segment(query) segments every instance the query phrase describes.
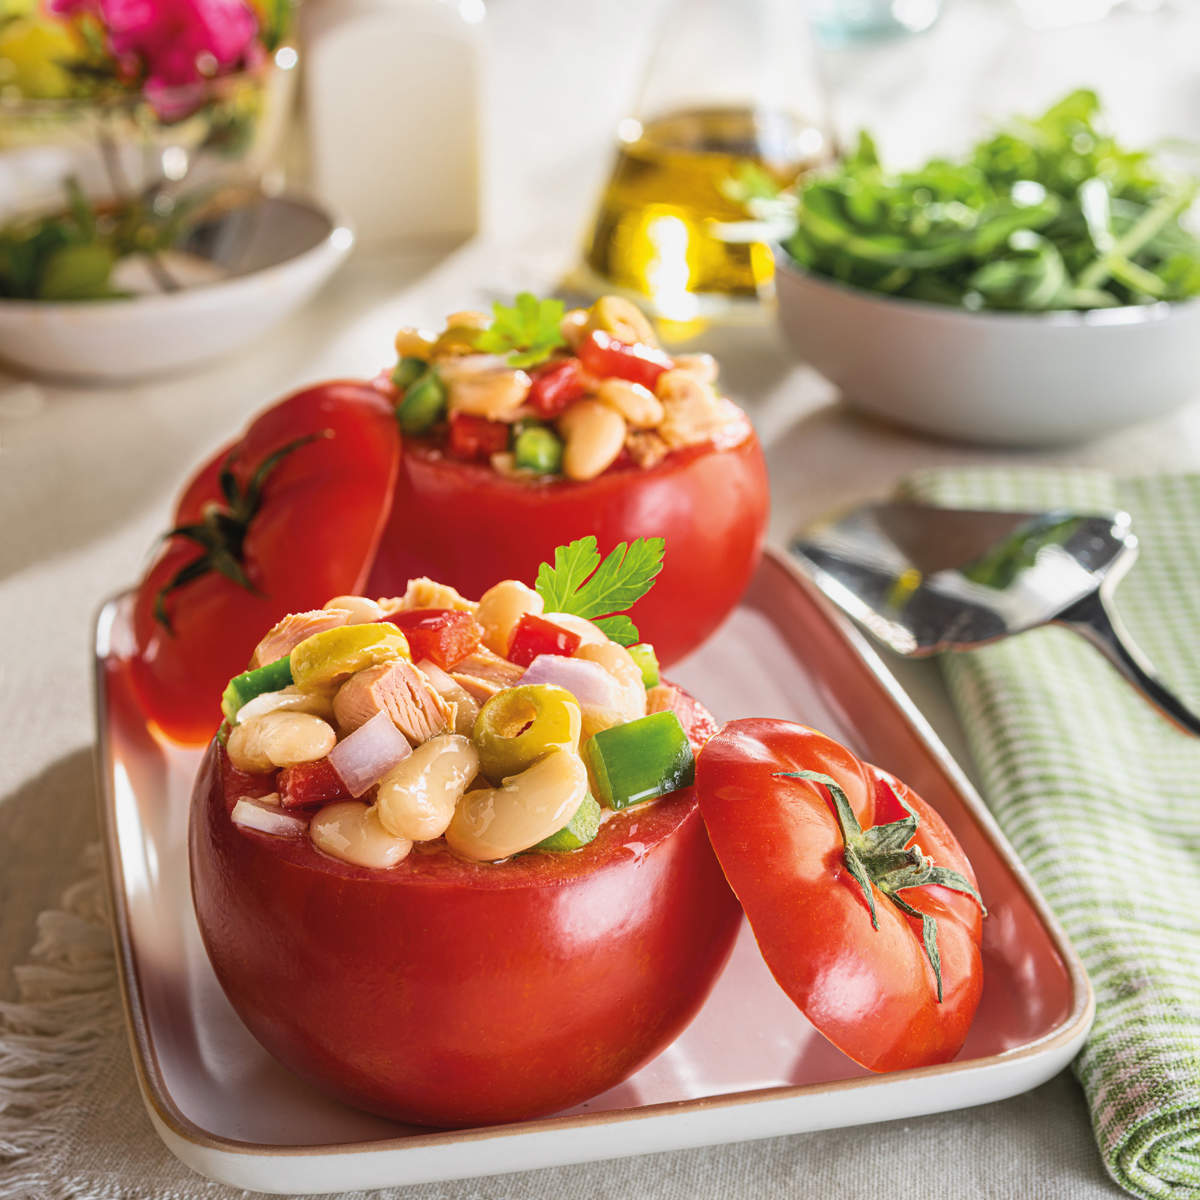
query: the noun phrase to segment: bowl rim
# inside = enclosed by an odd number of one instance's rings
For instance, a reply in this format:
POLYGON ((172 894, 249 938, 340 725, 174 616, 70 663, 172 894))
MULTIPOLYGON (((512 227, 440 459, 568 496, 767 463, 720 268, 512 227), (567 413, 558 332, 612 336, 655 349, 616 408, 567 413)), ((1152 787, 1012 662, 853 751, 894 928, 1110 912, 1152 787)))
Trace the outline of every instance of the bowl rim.
POLYGON ((299 193, 284 192, 276 195, 264 195, 263 199, 293 204, 317 214, 327 222, 327 231, 318 241, 291 256, 242 274, 169 292, 148 293, 107 299, 49 301, 0 297, 0 317, 63 313, 89 313, 104 317, 136 310, 143 313, 154 306, 164 310, 196 303, 198 298, 219 294, 227 295, 230 289, 243 290, 291 267, 310 256, 332 252, 342 259, 352 250, 357 240, 353 225, 347 218, 332 211, 314 199, 299 193))
POLYGON ((1081 310, 1061 309, 1033 312, 987 309, 975 310, 874 291, 809 271, 796 262, 781 243, 775 241, 772 245, 777 273, 791 275, 799 281, 825 287, 846 297, 866 303, 911 310, 912 315, 943 319, 950 322, 1001 323, 1077 328, 1140 325, 1162 322, 1188 309, 1200 311, 1200 296, 1178 301, 1157 301, 1147 304, 1081 310))

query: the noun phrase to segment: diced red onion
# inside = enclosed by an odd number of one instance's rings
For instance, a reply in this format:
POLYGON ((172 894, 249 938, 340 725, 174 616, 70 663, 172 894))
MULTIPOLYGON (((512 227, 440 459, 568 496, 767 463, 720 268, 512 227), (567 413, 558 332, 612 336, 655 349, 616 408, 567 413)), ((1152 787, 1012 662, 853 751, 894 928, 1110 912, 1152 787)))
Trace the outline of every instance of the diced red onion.
POLYGON ((340 741, 328 755, 329 761, 353 797, 360 797, 398 763, 411 754, 413 748, 385 711, 381 711, 340 741))
POLYGON ((610 710, 619 708, 618 685, 612 675, 600 665, 584 659, 569 658, 561 655, 542 654, 534 659, 519 681, 519 685, 536 684, 547 684, 559 686, 572 693, 583 707, 610 710))
POLYGON ((308 819, 281 810, 277 802, 272 804, 269 797, 258 798, 242 797, 236 803, 231 814, 231 821, 241 827, 279 836, 299 836, 307 830, 308 819))

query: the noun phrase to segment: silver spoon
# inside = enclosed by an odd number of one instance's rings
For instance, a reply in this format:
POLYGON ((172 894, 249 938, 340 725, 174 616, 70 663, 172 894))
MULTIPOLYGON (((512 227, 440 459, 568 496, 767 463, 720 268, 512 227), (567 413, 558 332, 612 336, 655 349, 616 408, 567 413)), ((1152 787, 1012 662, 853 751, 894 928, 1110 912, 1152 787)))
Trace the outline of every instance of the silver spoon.
POLYGON ((886 645, 902 655, 915 657, 974 647, 1045 624, 1060 624, 1083 635, 1174 724, 1200 737, 1200 720, 1162 682, 1151 663, 1133 642, 1112 605, 1112 593, 1135 559, 1138 545, 1127 513, 1091 515, 1065 510, 1039 513, 952 509, 907 502, 870 504, 812 529, 794 541, 792 549, 821 590, 886 645))

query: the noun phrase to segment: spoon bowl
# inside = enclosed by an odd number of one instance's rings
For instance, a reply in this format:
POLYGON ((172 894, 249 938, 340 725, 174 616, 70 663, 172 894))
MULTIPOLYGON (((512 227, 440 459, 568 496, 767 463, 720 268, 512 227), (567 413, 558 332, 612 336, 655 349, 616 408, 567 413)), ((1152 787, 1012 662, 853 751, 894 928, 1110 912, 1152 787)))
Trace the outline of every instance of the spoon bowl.
POLYGON ((1164 686, 1150 662, 1132 641, 1113 605, 1111 595, 1136 558, 1138 546, 1128 513, 1089 514, 1066 510, 1027 512, 951 509, 909 502, 870 504, 812 528, 794 541, 792 549, 822 591, 884 644, 901 655, 917 657, 972 648, 1051 623, 1069 627, 1087 638, 1174 723, 1200 736, 1200 719, 1164 686))

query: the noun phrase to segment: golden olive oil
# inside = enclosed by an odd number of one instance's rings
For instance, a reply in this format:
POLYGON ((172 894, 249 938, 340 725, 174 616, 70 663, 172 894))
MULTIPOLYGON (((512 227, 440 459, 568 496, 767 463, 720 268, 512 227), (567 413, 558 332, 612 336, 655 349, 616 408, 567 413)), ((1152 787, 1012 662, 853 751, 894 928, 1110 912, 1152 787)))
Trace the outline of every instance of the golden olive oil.
POLYGON ((591 270, 615 286, 645 295, 663 316, 685 318, 694 314, 702 298, 757 298, 774 277, 771 249, 762 242, 733 243, 716 235, 720 224, 746 221, 747 212, 724 192, 743 164, 754 163, 784 187, 830 155, 829 140, 820 129, 788 113, 737 108, 689 108, 645 122, 622 121, 617 158, 584 256, 591 270))

